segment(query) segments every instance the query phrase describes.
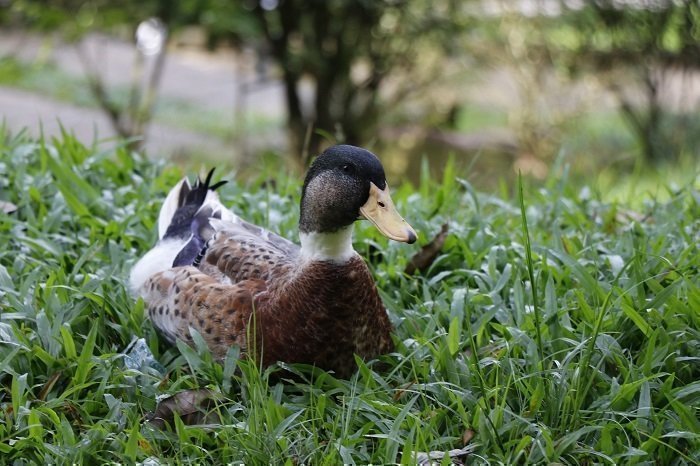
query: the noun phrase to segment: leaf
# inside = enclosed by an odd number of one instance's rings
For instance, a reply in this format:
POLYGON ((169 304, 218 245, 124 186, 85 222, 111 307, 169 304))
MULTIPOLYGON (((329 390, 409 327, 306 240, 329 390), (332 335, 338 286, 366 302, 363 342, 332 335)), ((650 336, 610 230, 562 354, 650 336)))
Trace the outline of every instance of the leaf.
POLYGON ((0 289, 10 290, 14 289, 13 281, 11 277, 6 268, 2 265, 0 265, 0 289))
POLYGON ((598 431, 600 428, 597 426, 586 426, 569 433, 568 433, 556 441, 556 455, 563 456, 570 453, 575 448, 581 437, 590 433, 598 431))
POLYGON ((457 288, 453 293, 452 298, 452 302, 450 308, 450 317, 459 319, 460 326, 464 317, 465 299, 468 290, 465 288, 457 288))
POLYGON ((28 424, 29 436, 37 441, 41 441, 43 437, 44 430, 37 410, 33 409, 29 411, 28 420, 28 424))
POLYGON ((25 397, 25 392, 27 384, 26 380, 28 374, 14 375, 11 384, 11 389, 12 411, 15 417, 15 420, 17 420, 20 412, 20 407, 24 405, 25 397))
POLYGON ((465 446, 469 444, 469 442, 473 439, 476 434, 475 430, 470 429, 466 429, 468 430, 465 430, 462 436, 462 442, 465 446))
POLYGON ((216 423, 220 421, 218 414, 212 410, 213 406, 212 401, 220 398, 220 395, 208 389, 195 389, 180 392, 161 400, 158 404, 154 413, 150 415, 146 416, 147 421, 156 428, 160 429, 164 429, 166 424, 173 424, 176 413, 185 425, 210 424, 216 423))
POLYGON ((696 396, 700 395, 700 381, 696 381, 676 390, 675 391, 674 395, 677 400, 680 400, 687 397, 692 395, 696 395, 696 396))
POLYGON ((393 440, 386 443, 385 458, 395 458, 398 454, 398 449, 400 445, 400 432, 404 421, 411 411, 412 407, 419 398, 419 396, 414 396, 404 405, 399 414, 395 416, 387 439, 393 440))
POLYGON ((647 338, 650 336, 653 331, 650 325, 646 321, 633 307, 626 303, 622 301, 621 306, 623 311, 628 318, 633 321, 635 325, 639 328, 647 338))
POLYGON ((459 349, 460 335, 460 322, 458 318, 454 317, 450 323, 448 334, 448 348, 452 357, 457 353, 459 349))
POLYGON ((417 271, 423 272, 429 268, 435 260, 443 247, 448 234, 449 227, 447 223, 446 223, 441 226, 440 231, 431 242, 423 246, 410 260, 405 269, 405 273, 411 275, 417 271))
POLYGON ((64 323, 60 328, 60 332, 63 340, 63 345, 65 353, 67 358, 71 359, 75 359, 77 357, 77 353, 73 337, 72 338, 71 330, 68 323, 64 323))
POLYGON ((85 382, 88 374, 94 365, 91 361, 96 341, 98 325, 93 325, 90 330, 90 331, 82 348, 80 356, 77 359, 77 366, 74 378, 75 385, 79 385, 85 382))
POLYGON ((44 401, 54 386, 61 376, 61 372, 54 372, 49 378, 42 388, 38 396, 38 400, 44 401))
POLYGON ((224 360, 223 381, 223 388, 224 392, 228 392, 231 388, 231 381, 234 373, 237 367, 237 365, 240 355, 240 347, 236 346, 231 346, 227 351, 226 356, 224 360))
POLYGON ((124 450, 124 454, 129 458, 132 463, 135 461, 138 451, 139 440, 140 436, 139 430, 139 424, 137 421, 132 428, 129 434, 127 442, 124 450))
POLYGON ((541 405, 545 398, 545 392, 544 383, 537 381, 535 389, 531 396, 529 406, 529 415, 532 416, 536 415, 539 412, 541 405))

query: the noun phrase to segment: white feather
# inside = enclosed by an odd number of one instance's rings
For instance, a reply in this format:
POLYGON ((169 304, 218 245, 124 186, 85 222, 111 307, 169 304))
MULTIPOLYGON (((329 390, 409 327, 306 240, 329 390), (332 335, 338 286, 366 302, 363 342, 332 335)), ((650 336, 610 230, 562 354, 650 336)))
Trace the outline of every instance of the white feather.
POLYGON ((186 177, 185 177, 172 188, 168 194, 161 208, 158 219, 158 233, 159 239, 163 238, 167 230, 178 207, 180 195, 183 185, 185 185, 190 189, 190 184, 186 177))
POLYGON ((305 233, 300 232, 301 251, 300 253, 303 260, 316 261, 330 261, 338 263, 345 263, 357 254, 352 245, 352 225, 333 233, 319 233, 317 232, 305 233))
POLYGON ((237 216, 222 204, 218 195, 215 191, 208 191, 200 210, 207 207, 211 208, 213 213, 219 212, 221 216, 221 220, 225 222, 235 222, 238 218, 237 216))
POLYGON ((219 219, 213 218, 212 217, 209 221, 209 225, 213 228, 215 232, 226 230, 228 225, 230 225, 230 222, 227 222, 219 219))
POLYGON ((180 251, 189 240, 189 238, 185 240, 181 239, 168 239, 159 241, 154 248, 147 252, 132 268, 129 281, 131 293, 135 296, 144 296, 143 284, 154 274, 165 271, 172 268, 173 261, 180 251))

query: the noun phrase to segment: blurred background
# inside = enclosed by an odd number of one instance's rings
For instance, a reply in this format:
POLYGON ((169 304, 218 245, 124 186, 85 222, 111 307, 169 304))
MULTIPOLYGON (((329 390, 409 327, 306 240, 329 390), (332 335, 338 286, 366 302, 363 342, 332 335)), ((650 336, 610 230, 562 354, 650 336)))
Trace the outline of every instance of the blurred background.
POLYGON ((693 0, 184 0, 74 1, 0 0, 0 113, 6 130, 53 136, 65 131, 76 134, 83 142, 108 147, 126 139, 133 149, 180 162, 210 164, 221 160, 243 173, 270 163, 300 172, 311 157, 328 144, 343 142, 366 146, 381 155, 391 178, 416 181, 426 166, 437 177, 450 158, 460 175, 484 191, 506 186, 520 171, 541 181, 566 170, 569 177, 614 195, 670 182, 687 183, 696 180, 700 143, 700 2, 693 0))

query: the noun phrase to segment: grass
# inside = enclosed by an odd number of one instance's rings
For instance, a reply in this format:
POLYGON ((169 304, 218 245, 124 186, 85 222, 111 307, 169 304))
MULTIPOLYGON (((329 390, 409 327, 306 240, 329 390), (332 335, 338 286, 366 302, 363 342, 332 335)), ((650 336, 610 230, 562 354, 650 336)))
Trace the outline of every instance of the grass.
MULTIPOLYGON (((167 189, 183 175, 180 169, 162 166, 125 152, 83 146, 68 135, 53 141, 30 140, 21 135, 0 137, 0 199, 16 204, 19 210, 0 219, 0 462, 17 464, 126 462, 267 464, 414 463, 414 453, 462 448, 467 436, 475 449, 468 464, 697 464, 700 460, 700 278, 699 267, 700 197, 695 185, 669 190, 666 202, 649 201, 636 213, 622 205, 602 202, 595 191, 581 199, 567 180, 550 180, 543 188, 524 183, 516 198, 478 193, 447 167, 443 181, 432 181, 426 170, 419 185, 395 188, 396 203, 427 243, 447 221, 451 232, 440 255, 426 271, 411 277, 402 272, 417 247, 385 242, 367 224, 357 227, 356 248, 367 257, 395 328, 396 353, 382 357, 382 365, 366 361, 349 381, 324 373, 313 377, 305 367, 290 367, 298 376, 291 380, 278 368, 260 369, 231 351, 223 366, 213 362, 204 348, 166 347, 144 317, 142 302, 134 302, 124 286, 131 264, 154 243, 157 212, 167 189), (164 431, 145 421, 163 396, 201 387, 219 395, 210 399, 207 424, 191 425, 177 415, 164 431), (135 337, 143 337, 158 363, 127 368, 125 350, 135 337)), ((223 198, 245 217, 294 237, 300 181, 270 169, 257 178, 224 186, 223 198)))

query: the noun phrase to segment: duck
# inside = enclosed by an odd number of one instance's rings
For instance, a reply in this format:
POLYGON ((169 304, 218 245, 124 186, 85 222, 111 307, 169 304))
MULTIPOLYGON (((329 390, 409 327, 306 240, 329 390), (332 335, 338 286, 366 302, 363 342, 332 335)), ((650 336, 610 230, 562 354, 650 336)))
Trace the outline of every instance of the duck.
POLYGON ((356 369, 355 357, 370 360, 393 351, 392 326, 369 268, 353 247, 352 234, 355 221, 367 220, 382 234, 392 240, 411 244, 417 240, 417 233, 398 212, 392 200, 384 169, 377 156, 364 148, 348 145, 335 145, 322 152, 309 167, 302 186, 298 227, 299 244, 244 220, 223 205, 216 191, 227 181, 212 183, 213 169, 203 181, 199 177, 192 185, 185 177, 171 189, 163 202, 157 221, 158 239, 154 247, 136 262, 130 272, 129 283, 134 295, 143 299, 148 317, 159 334, 171 345, 178 340, 193 345, 193 329, 200 335, 215 358, 222 361, 231 346, 239 346, 242 355, 266 366, 281 362, 289 364, 302 363, 348 378, 356 369))

